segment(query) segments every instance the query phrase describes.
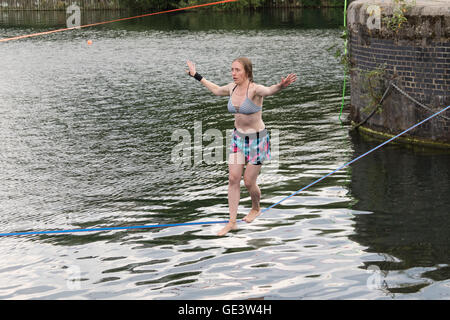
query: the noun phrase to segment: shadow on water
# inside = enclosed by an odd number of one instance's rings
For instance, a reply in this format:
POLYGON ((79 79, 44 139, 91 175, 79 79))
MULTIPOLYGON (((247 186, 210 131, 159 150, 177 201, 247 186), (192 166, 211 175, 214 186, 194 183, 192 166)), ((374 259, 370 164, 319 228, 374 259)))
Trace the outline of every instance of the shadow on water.
MULTIPOLYGON (((221 12, 209 10, 178 12, 145 17, 134 20, 121 21, 110 24, 100 26, 96 28, 116 29, 132 31, 157 30, 190 30, 195 31, 210 30, 257 30, 291 28, 335 28, 342 25, 342 11, 338 8, 326 8, 321 10, 313 9, 279 9, 263 10, 241 14, 237 14, 233 12, 221 12), (211 14, 216 15, 211 20, 211 14)), ((28 27, 39 28, 66 27, 66 13, 62 11, 0 11, 0 27, 28 27)), ((124 11, 82 11, 81 18, 81 25, 130 17, 138 15, 124 11)))
MULTIPOLYGON (((424 150, 415 151, 396 144, 390 144, 355 163, 351 169, 352 178, 350 186, 351 192, 357 202, 352 209, 363 213, 355 215, 355 234, 349 238, 367 247, 368 252, 379 253, 385 257, 379 261, 365 262, 366 266, 375 265, 383 272, 387 273, 417 268, 421 277, 432 280, 403 287, 386 288, 393 293, 403 293, 416 292, 433 281, 439 281, 450 279, 450 237, 447 229, 441 226, 450 226, 450 218, 449 214, 450 200, 448 193, 450 189, 450 153, 442 151, 424 150)), ((379 141, 374 141, 356 134, 351 135, 356 155, 360 155, 379 144, 379 141)))

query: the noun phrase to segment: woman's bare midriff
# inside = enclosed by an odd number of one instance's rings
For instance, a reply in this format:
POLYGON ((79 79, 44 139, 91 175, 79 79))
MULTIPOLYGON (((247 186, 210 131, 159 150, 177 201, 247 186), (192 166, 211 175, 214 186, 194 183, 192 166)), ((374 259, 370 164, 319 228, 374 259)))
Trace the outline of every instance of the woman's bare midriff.
POLYGON ((234 125, 237 130, 243 133, 253 133, 258 132, 264 130, 265 126, 264 122, 262 120, 262 111, 258 111, 258 112, 251 114, 235 114, 235 121, 234 125))

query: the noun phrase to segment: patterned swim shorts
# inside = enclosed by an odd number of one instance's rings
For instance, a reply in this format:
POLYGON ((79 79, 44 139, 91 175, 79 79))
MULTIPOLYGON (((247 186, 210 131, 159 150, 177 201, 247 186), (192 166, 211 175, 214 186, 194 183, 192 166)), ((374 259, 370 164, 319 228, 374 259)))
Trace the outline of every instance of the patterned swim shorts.
POLYGON ((269 134, 266 129, 255 133, 242 133, 235 128, 234 129, 232 135, 230 147, 230 152, 235 153, 239 152, 243 154, 245 158, 246 162, 256 165, 260 165, 266 160, 270 160, 270 141, 269 134))

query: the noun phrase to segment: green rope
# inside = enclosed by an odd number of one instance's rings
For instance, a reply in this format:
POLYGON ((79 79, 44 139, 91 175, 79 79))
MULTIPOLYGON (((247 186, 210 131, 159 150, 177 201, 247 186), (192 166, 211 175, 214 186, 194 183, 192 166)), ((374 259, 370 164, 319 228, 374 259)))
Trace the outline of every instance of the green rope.
MULTIPOLYGON (((346 68, 344 68, 344 79, 342 95, 342 102, 339 116, 339 120, 341 124, 342 127, 343 125, 341 118, 342 113, 344 105, 345 94, 346 84, 346 76, 347 78, 346 68)), ((345 31, 347 26, 346 23, 346 18, 347 4, 347 0, 345 0, 344 7, 344 29, 345 31)), ((348 55, 347 54, 347 36, 344 40, 344 56, 348 55)))

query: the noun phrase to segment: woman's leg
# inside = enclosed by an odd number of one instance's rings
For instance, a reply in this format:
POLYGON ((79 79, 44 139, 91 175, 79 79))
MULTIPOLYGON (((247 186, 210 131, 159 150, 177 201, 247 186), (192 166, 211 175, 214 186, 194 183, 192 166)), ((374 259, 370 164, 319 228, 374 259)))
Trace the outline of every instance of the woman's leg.
POLYGON ((252 208, 248 215, 242 219, 250 224, 255 218, 261 214, 260 201, 261 193, 259 188, 257 184, 257 178, 259 174, 261 169, 261 165, 256 165, 248 163, 244 175, 244 183, 251 197, 252 203, 252 208))
POLYGON ((230 218, 229 223, 217 234, 220 236, 224 235, 230 231, 237 228, 237 212, 240 199, 240 183, 242 176, 245 160, 243 155, 239 152, 235 153, 231 153, 229 159, 228 168, 229 166, 229 173, 228 196, 229 212, 230 218))

